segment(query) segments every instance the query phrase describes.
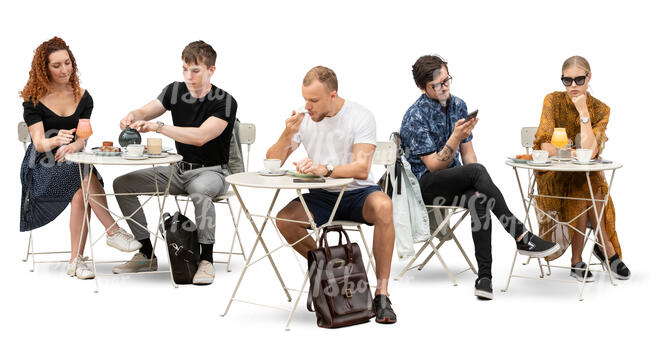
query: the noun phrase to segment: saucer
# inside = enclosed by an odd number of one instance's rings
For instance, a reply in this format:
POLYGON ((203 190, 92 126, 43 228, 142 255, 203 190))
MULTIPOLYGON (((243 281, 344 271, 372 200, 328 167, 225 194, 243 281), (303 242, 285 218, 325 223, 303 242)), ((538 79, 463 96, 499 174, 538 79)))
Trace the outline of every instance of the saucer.
POLYGON ((548 159, 555 161, 563 162, 567 162, 572 161, 572 157, 562 158, 556 156, 552 156, 548 159))
POLYGON ((287 170, 280 170, 276 172, 272 172, 267 170, 261 170, 257 172, 259 175, 266 176, 281 176, 287 173, 287 170))
POLYGON ((582 165, 589 165, 597 163, 597 161, 596 159, 592 159, 586 162, 578 161, 575 157, 572 162, 575 164, 582 165))
POLYGON ((159 154, 145 154, 150 158, 163 158, 169 156, 169 153, 165 152, 163 152, 159 154))
POLYGON ((138 160, 147 159, 148 157, 148 155, 146 154, 141 155, 143 156, 130 156, 126 154, 125 154, 121 156, 123 157, 121 158, 132 160, 138 160))
POLYGON ((553 163, 551 162, 553 161, 549 160, 545 162, 543 162, 527 161, 527 164, 533 166, 537 166, 544 167, 549 166, 553 163))

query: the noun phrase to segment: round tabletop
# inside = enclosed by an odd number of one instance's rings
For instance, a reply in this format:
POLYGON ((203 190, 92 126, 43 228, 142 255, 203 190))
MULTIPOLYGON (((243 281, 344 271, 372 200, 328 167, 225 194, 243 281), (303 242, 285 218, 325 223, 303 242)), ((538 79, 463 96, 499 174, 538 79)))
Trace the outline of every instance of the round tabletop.
POLYGON ((583 172, 604 171, 613 170, 621 168, 624 164, 616 162, 602 164, 604 163, 597 162, 593 164, 579 164, 568 161, 564 162, 558 161, 552 161, 551 165, 546 166, 532 165, 525 163, 516 163, 510 160, 506 160, 506 165, 516 168, 529 169, 533 170, 546 171, 571 172, 583 172))
POLYGON ((68 161, 76 163, 99 165, 157 165, 172 164, 181 161, 183 157, 177 154, 170 154, 166 157, 138 159, 128 159, 121 156, 103 156, 85 152, 76 152, 78 153, 67 154, 65 158, 68 161))
POLYGON ((288 174, 280 176, 265 176, 261 175, 256 172, 248 172, 229 175, 225 181, 232 185, 239 186, 259 188, 280 189, 308 189, 327 188, 338 187, 352 183, 353 179, 351 178, 324 178, 327 180, 323 183, 311 183, 307 182, 297 183, 292 182, 295 177, 288 174))

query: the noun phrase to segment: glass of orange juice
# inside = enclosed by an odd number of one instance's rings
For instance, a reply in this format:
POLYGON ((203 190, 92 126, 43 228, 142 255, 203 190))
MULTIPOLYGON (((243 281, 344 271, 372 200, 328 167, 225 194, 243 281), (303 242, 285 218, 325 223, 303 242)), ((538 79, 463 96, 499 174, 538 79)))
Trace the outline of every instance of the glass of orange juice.
POLYGON ((80 119, 78 125, 77 124, 76 134, 77 136, 83 139, 84 149, 88 138, 93 134, 91 125, 89 119, 80 119))
POLYGON ((558 150, 558 157, 565 157, 564 150, 568 143, 568 139, 567 135, 566 130, 565 128, 554 128, 554 130, 551 141, 551 144, 555 146, 558 150))

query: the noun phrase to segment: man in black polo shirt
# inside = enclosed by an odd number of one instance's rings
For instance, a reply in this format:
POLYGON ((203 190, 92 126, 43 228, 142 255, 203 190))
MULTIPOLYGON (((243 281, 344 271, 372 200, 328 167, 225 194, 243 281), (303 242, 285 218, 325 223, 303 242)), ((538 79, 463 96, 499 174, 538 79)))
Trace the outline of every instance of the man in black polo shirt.
MULTIPOLYGON (((215 70, 216 53, 211 46, 202 41, 195 41, 186 46, 182 54, 184 82, 174 82, 165 87, 158 97, 144 106, 131 112, 120 121, 120 128, 131 127, 142 133, 156 132, 174 139, 177 151, 184 160, 173 167, 169 194, 188 194, 194 205, 201 251, 199 268, 193 280, 193 284, 212 284, 214 277, 212 254, 215 231, 215 210, 211 199, 226 192, 228 188, 224 178, 230 173, 227 165, 229 157, 229 147, 236 115, 237 103, 231 95, 210 83, 210 79, 215 70), (164 114, 168 110, 172 112, 173 125, 150 121, 164 114)), ((137 224, 148 225, 137 197, 116 195, 122 213, 126 216, 133 214, 132 218, 137 222, 127 221, 136 239, 144 245, 131 260, 114 268, 113 273, 131 273, 149 270, 149 261, 153 256, 153 267, 157 270, 157 260, 153 252, 148 231, 137 224)), ((167 187, 169 168, 157 168, 155 177, 153 169, 143 169, 118 177, 113 184, 115 193, 152 192, 158 180, 158 187, 167 187)))

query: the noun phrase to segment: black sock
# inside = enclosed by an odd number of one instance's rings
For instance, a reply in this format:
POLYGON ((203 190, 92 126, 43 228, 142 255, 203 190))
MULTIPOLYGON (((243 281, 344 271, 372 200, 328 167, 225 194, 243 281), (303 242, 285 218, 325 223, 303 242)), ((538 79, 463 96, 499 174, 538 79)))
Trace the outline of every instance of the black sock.
POLYGON ((200 244, 201 249, 200 260, 203 261, 208 261, 212 263, 213 261, 213 244, 200 244))
POLYGON ((139 252, 143 253, 148 259, 151 259, 153 254, 153 247, 149 238, 146 238, 142 240, 138 240, 142 245, 142 246, 139 250, 139 252))

